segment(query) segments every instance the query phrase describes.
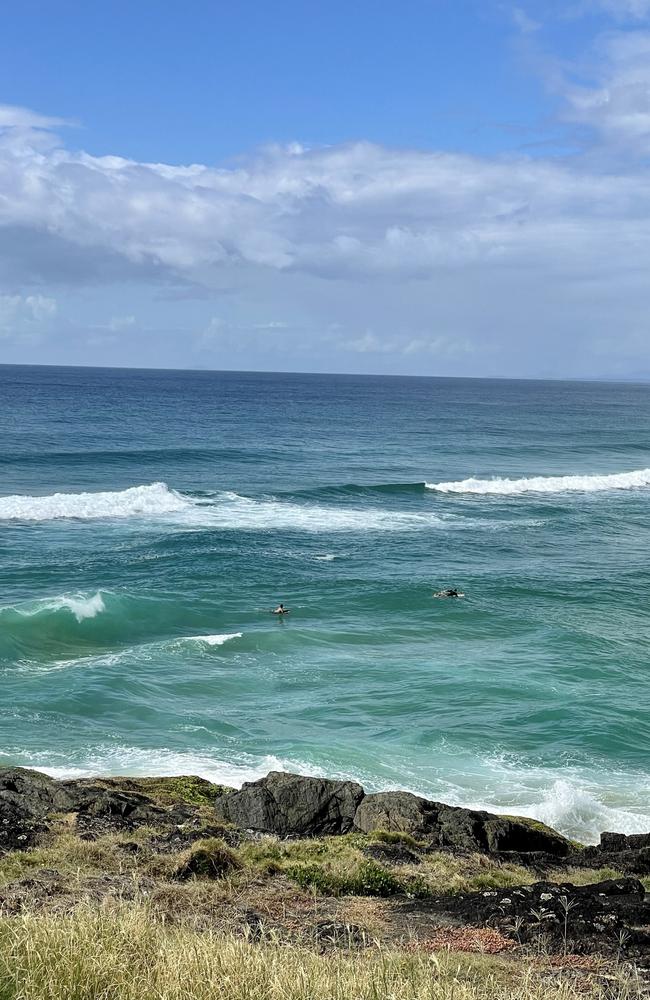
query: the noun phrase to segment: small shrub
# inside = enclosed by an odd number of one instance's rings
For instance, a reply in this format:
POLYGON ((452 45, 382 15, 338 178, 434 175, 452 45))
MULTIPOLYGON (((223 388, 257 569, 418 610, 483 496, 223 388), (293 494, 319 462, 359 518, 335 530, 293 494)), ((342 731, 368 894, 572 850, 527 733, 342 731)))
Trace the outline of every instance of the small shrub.
POLYGON ((332 871, 316 864, 295 866, 286 869, 286 874, 302 888, 315 890, 325 895, 352 895, 378 897, 386 897, 399 894, 404 894, 420 896, 430 894, 426 884, 421 878, 401 879, 397 876, 372 860, 360 862, 357 868, 349 873, 343 874, 332 871))
POLYGON ((193 878, 206 879, 218 879, 241 868, 242 864, 237 854, 228 847, 222 840, 207 840, 199 842, 192 848, 185 860, 177 869, 175 873, 176 878, 182 880, 193 878))

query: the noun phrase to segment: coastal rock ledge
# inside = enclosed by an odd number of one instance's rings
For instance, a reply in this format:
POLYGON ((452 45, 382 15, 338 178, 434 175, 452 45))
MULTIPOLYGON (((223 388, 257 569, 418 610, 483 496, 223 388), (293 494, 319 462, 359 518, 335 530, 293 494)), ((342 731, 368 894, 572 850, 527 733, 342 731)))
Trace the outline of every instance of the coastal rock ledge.
POLYGON ((404 833, 426 841, 431 847, 452 848, 483 853, 522 852, 541 852, 554 857, 566 857, 573 848, 570 841, 549 828, 530 821, 450 806, 401 791, 366 794, 359 784, 349 781, 336 781, 280 772, 271 772, 264 778, 244 785, 241 790, 232 792, 219 799, 216 804, 217 817, 240 828, 285 837, 297 837, 344 834, 354 830, 364 833, 380 830, 404 833))
POLYGON ((181 828, 187 837, 194 813, 188 797, 181 794, 161 802, 155 791, 161 781, 189 784, 202 803, 209 802, 214 822, 240 831, 273 835, 282 839, 308 838, 380 831, 413 837, 427 850, 448 850, 493 855, 535 865, 548 861, 571 862, 572 866, 615 864, 618 870, 641 875, 650 871, 650 834, 631 837, 604 832, 599 845, 584 849, 538 821, 449 806, 401 790, 367 794, 359 783, 271 771, 266 777, 244 784, 240 790, 215 785, 198 777, 167 779, 127 777, 57 780, 35 770, 0 767, 0 852, 32 847, 40 841, 54 815, 72 814, 78 834, 91 839, 106 832, 148 826, 167 829, 176 839, 181 828))

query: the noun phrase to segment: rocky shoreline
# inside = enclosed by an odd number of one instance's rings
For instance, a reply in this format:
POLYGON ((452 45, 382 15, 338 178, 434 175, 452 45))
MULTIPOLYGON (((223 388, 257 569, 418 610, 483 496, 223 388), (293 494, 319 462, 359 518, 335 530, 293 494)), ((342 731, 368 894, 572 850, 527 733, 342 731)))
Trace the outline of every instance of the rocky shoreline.
POLYGON ((605 832, 598 846, 583 847, 536 821, 449 806, 403 792, 368 793, 357 783, 274 772, 237 790, 215 785, 198 777, 55 780, 37 771, 0 767, 0 916, 24 913, 68 913, 81 903, 97 905, 144 899, 166 918, 260 936, 270 931, 286 940, 308 940, 320 947, 363 947, 376 940, 426 949, 432 942, 458 939, 504 953, 603 956, 650 966, 650 834, 631 836, 605 832))

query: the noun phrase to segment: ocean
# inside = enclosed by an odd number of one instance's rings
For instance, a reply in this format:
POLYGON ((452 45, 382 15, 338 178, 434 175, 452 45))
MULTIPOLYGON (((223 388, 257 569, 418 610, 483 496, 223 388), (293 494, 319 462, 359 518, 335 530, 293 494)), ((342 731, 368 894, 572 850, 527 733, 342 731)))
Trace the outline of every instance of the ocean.
POLYGON ((277 768, 360 780, 368 790, 404 788, 445 802, 535 816, 588 843, 604 829, 637 832, 650 830, 649 706, 650 702, 650 385, 632 384, 2 366, 0 372, 0 761, 61 775, 194 773, 235 785, 277 768), (458 586, 465 599, 433 599, 435 590, 458 586), (269 613, 280 600, 293 610, 284 620, 269 613))

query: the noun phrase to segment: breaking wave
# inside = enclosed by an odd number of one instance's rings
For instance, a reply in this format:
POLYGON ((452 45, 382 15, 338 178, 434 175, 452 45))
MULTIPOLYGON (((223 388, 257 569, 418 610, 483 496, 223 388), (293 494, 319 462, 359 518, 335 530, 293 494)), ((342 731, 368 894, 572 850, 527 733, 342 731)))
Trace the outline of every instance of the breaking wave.
POLYGON ((61 611, 68 612, 80 623, 85 620, 94 618, 107 609, 101 592, 98 592, 91 596, 80 594, 69 596, 65 595, 39 600, 25 605, 0 608, 0 618, 31 618, 61 611))
POLYGON ((76 519, 87 520, 109 518, 122 518, 143 515, 156 515, 184 511, 190 502, 161 482, 148 485, 135 486, 122 491, 72 494, 58 493, 48 496, 27 496, 19 495, 0 497, 0 520, 47 521, 58 519, 76 519))
POLYGON ((159 482, 115 492, 68 494, 56 494, 44 497, 28 496, 11 496, 0 498, 0 519, 37 522, 64 519, 87 520, 113 518, 145 517, 177 523, 190 528, 210 527, 221 530, 293 530, 311 532, 368 531, 403 531, 420 527, 442 525, 444 519, 432 512, 411 512, 329 506, 316 503, 300 504, 274 498, 254 499, 231 492, 192 497, 172 490, 164 483, 159 482))
POLYGON ((511 495, 531 493, 596 492, 603 491, 642 488, 650 485, 650 468, 630 472, 598 475, 536 477, 516 479, 499 478, 489 479, 467 478, 466 480, 425 484, 426 488, 442 493, 511 495))
POLYGON ((238 633, 197 636, 186 637, 177 641, 182 642, 191 642, 202 643, 211 646, 220 646, 233 639, 242 638, 243 633, 239 632, 238 633))

